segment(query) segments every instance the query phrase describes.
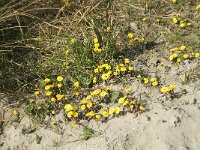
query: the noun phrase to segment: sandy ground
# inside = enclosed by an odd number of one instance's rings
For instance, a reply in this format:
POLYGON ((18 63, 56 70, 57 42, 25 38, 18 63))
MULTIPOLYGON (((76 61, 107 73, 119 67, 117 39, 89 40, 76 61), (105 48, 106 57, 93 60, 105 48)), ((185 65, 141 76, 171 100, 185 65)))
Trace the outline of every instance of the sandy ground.
MULTIPOLYGON (((135 95, 138 95, 144 92, 149 96, 145 96, 141 97, 146 100, 147 107, 145 112, 137 115, 128 113, 130 114, 116 118, 110 119, 107 123, 103 123, 92 121, 87 125, 96 131, 96 136, 89 139, 90 140, 84 141, 80 140, 80 134, 82 134, 82 127, 76 129, 67 124, 62 123, 63 134, 59 134, 51 129, 36 125, 36 131, 29 134, 23 134, 22 129, 31 125, 35 127, 28 117, 25 116, 18 125, 7 125, 4 129, 0 139, 0 149, 5 150, 50 150, 119 150, 196 150, 200 149, 200 81, 197 76, 195 81, 184 84, 181 83, 184 77, 184 72, 195 70, 198 72, 199 61, 185 61, 181 66, 173 66, 163 60, 164 66, 157 67, 157 72, 162 75, 162 83, 168 84, 173 83, 177 84, 177 88, 175 91, 178 96, 172 100, 163 96, 157 88, 148 89, 143 86, 139 88, 139 82, 134 80, 130 82, 130 86, 135 90, 135 95), (37 144, 36 139, 36 135, 41 136, 42 138, 40 144, 37 144), (165 66, 171 66, 170 70, 165 66)), ((154 71, 155 67, 149 65, 147 69, 154 71)), ((58 121, 64 118, 61 116, 56 116, 58 121)), ((113 88, 120 89, 121 85, 113 86, 113 88)), ((146 64, 156 64, 150 60, 146 64)), ((142 66, 142 64, 136 64, 136 67, 142 66)), ((151 57, 159 57, 159 55, 155 55, 151 57)))

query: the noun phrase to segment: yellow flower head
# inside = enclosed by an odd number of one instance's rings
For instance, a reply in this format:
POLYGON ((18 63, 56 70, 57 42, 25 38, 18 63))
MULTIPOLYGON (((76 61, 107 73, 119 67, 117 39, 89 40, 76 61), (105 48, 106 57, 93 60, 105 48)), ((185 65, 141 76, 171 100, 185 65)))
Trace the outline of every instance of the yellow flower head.
POLYGON ((157 86, 158 84, 157 80, 156 82, 155 80, 153 83, 152 81, 152 86, 157 86))
POLYGON ((106 72, 105 74, 102 74, 101 78, 103 79, 101 80, 106 80, 110 77, 109 76, 106 72))
POLYGON ((74 87, 79 88, 79 86, 80 86, 78 81, 77 81, 75 82, 74 83, 74 87))
POLYGON ((183 28, 187 25, 185 23, 181 23, 180 26, 182 28, 183 28))
POLYGON ((128 69, 130 71, 134 70, 135 69, 131 66, 129 66, 128 69))
POLYGON ((97 81, 97 77, 94 77, 93 79, 93 83, 96 83, 97 81))
POLYGON ((64 109, 68 112, 73 110, 73 106, 70 104, 66 104, 64 107, 64 109))
POLYGON ((128 104, 128 100, 125 100, 122 105, 125 106, 128 104))
POLYGON ((186 49, 186 47, 187 46, 183 45, 178 48, 182 51, 186 49))
POLYGON ((69 54, 69 50, 66 50, 65 53, 66 56, 70 55, 69 54))
POLYGON ((195 53, 195 57, 197 58, 200 57, 200 53, 195 53))
POLYGON ((172 20, 174 24, 178 23, 178 21, 176 17, 175 16, 172 20))
POLYGON ((50 96, 52 93, 52 91, 47 91, 46 94, 46 96, 50 96))
POLYGON ((170 84, 169 88, 170 90, 174 90, 176 87, 176 85, 174 84, 170 84))
POLYGON ((123 104, 125 100, 125 99, 126 98, 123 97, 119 98, 118 102, 119 104, 123 104))
POLYGON ((157 79, 155 78, 151 78, 151 82, 157 81, 157 79))
POLYGON ((92 93, 91 91, 91 95, 97 95, 102 91, 99 89, 94 90, 92 93))
POLYGON ((141 75, 137 75, 137 78, 142 78, 142 76, 141 75))
POLYGON ((86 100, 90 100, 92 97, 92 95, 88 95, 86 98, 86 100))
POLYGON ((51 80, 49 78, 45 78, 44 81, 45 83, 49 83, 51 80))
POLYGON ((56 87, 61 88, 62 86, 62 84, 60 83, 56 85, 58 86, 56 87))
POLYGON ((109 113, 107 111, 103 111, 102 114, 105 118, 108 118, 109 117, 109 113))
POLYGON ((127 70, 126 67, 122 67, 121 66, 120 71, 125 72, 127 70))
POLYGON ((94 70, 94 73, 98 73, 99 71, 98 67, 97 69, 96 67, 94 70))
POLYGON ((85 105, 81 105, 81 109, 83 112, 86 108, 86 106, 85 105))
POLYGON ((61 94, 57 94, 56 97, 59 102, 60 100, 65 96, 61 94))
POLYGON ((200 4, 198 4, 195 9, 195 10, 199 10, 200 8, 200 4))
POLYGON ((146 21, 147 21, 147 18, 144 18, 141 20, 146 21))
POLYGON ((55 114, 55 110, 54 109, 51 113, 54 115, 55 114))
POLYGON ((190 56, 188 54, 184 54, 183 57, 185 59, 186 59, 190 56))
POLYGON ((60 82, 64 79, 63 78, 62 76, 58 76, 57 79, 58 82, 60 82))
POLYGON ((19 115, 18 111, 17 110, 13 110, 12 114, 15 116, 19 115))
POLYGON ((75 118, 79 117, 78 116, 78 112, 73 112, 74 119, 75 118))
POLYGON ((109 115, 114 114, 115 110, 115 108, 110 108, 109 111, 109 115))
POLYGON ((145 85, 146 84, 150 81, 149 80, 148 78, 144 78, 143 80, 145 85))
POLYGON ((128 36, 128 38, 133 38, 133 34, 131 33, 129 33, 128 36))
POLYGON ((171 90, 167 87, 162 87, 161 90, 162 93, 166 93, 170 91, 171 90))
POLYGON ((90 102, 88 103, 87 104, 87 108, 90 108, 94 105, 90 102))
POLYGON ((89 117, 93 117, 95 114, 95 112, 93 111, 91 111, 85 114, 87 115, 85 116, 89 117))
POLYGON ((139 108, 142 112, 143 111, 145 110, 144 106, 140 106, 139 108))
POLYGON ((116 107, 115 110, 115 114, 119 114, 120 112, 121 111, 119 107, 116 107))
POLYGON ((52 101, 50 102, 56 102, 56 100, 53 96, 50 100, 52 101))
POLYGON ((126 88, 125 91, 125 93, 128 93, 132 91, 132 88, 128 87, 130 88, 126 88))
POLYGON ((95 116, 96 119, 100 119, 101 115, 97 114, 95 116))
POLYGON ((45 90, 49 90, 51 87, 51 85, 46 85, 45 88, 45 90))
POLYGON ((173 52, 178 51, 178 48, 174 48, 170 49, 170 52, 173 52))
POLYGON ((102 97, 105 97, 108 93, 106 91, 102 91, 99 95, 102 97))
POLYGON ((67 114, 68 119, 69 118, 72 118, 73 116, 73 111, 69 111, 67 114))
POLYGON ((39 91, 35 91, 34 94, 35 95, 39 95, 41 93, 39 91))
POLYGON ((98 43, 98 38, 94 38, 93 41, 94 43, 98 43))
POLYGON ((130 62, 128 58, 125 58, 124 61, 125 64, 128 64, 130 62))

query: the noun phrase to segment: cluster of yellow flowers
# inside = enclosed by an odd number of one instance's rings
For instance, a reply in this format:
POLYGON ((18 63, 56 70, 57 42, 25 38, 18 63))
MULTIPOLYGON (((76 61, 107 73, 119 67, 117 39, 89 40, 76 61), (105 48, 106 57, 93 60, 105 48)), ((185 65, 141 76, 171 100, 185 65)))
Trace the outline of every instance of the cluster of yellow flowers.
POLYGON ((103 50, 100 48, 100 45, 98 39, 99 38, 94 38, 93 40, 94 44, 94 47, 93 51, 97 53, 99 53, 103 50))
POLYGON ((171 54, 172 53, 169 57, 169 60, 175 62, 179 63, 180 61, 181 63, 181 59, 187 59, 194 58, 198 58, 200 55, 199 53, 195 53, 195 52, 191 50, 187 50, 187 47, 185 45, 181 45, 183 46, 177 47, 170 49, 171 54))
POLYGON ((130 60, 127 58, 125 58, 123 63, 117 64, 113 72, 112 69, 111 65, 107 64, 104 64, 97 66, 98 67, 94 69, 95 77, 93 79, 93 83, 97 83, 97 80, 100 79, 104 81, 108 80, 112 75, 116 76, 122 74, 120 73, 124 73, 128 71, 129 71, 129 72, 134 70, 134 68, 130 65, 129 64, 130 60))
POLYGON ((128 33, 128 38, 130 39, 129 42, 130 43, 134 43, 132 42, 136 41, 140 43, 143 43, 145 39, 143 38, 134 37, 133 33, 128 33))
POLYGON ((140 79, 141 79, 144 84, 148 84, 151 83, 151 85, 155 87, 156 85, 157 87, 159 83, 157 78, 153 77, 152 78, 144 77, 143 79, 142 75, 137 75, 136 77, 140 79))
POLYGON ((166 93, 173 92, 176 87, 176 85, 174 84, 169 84, 171 85, 162 87, 160 91, 163 93, 166 93))
POLYGON ((188 27, 192 25, 191 22, 190 23, 187 19, 183 19, 178 15, 177 17, 173 17, 172 19, 173 23, 178 25, 182 28, 188 27))

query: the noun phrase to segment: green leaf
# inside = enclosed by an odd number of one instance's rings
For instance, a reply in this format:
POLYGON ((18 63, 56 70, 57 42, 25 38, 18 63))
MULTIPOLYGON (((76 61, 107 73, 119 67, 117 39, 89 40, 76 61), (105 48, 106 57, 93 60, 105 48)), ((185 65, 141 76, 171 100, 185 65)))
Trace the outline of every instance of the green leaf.
POLYGON ((118 98, 120 94, 119 92, 114 92, 112 93, 110 98, 111 102, 115 102, 118 98))

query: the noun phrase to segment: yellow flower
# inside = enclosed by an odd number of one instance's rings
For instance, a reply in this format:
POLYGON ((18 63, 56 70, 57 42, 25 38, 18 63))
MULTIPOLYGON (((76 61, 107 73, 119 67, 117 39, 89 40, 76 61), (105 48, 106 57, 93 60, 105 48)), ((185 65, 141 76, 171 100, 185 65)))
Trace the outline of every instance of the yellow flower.
POLYGON ((79 88, 79 86, 80 86, 78 81, 74 83, 74 87, 79 88))
POLYGON ((134 70, 135 69, 131 66, 129 66, 128 69, 130 71, 134 70))
POLYGON ((125 58, 124 61, 125 64, 128 64, 130 62, 128 58, 125 58))
POLYGON ((96 83, 97 81, 97 77, 94 77, 93 79, 93 83, 96 83))
POLYGON ((60 82, 64 79, 63 78, 62 76, 58 76, 57 79, 58 82, 60 82))
POLYGON ((152 81, 152 86, 157 86, 158 84, 157 80, 156 82, 155 80, 153 83, 152 81))
POLYGON ((177 62, 178 64, 181 60, 179 57, 177 60, 177 62))
POLYGON ((172 20, 175 25, 178 21, 177 18, 174 17, 172 20))
POLYGON ((192 24, 191 23, 187 23, 187 26, 191 26, 192 24))
POLYGON ((103 79, 101 80, 107 80, 109 77, 109 75, 105 73, 106 74, 102 74, 101 78, 103 79))
POLYGON ((98 38, 94 38, 93 41, 94 43, 98 43, 98 38))
POLYGON ((186 59, 190 56, 188 54, 184 54, 183 57, 185 59, 186 59))
POLYGON ((105 118, 108 118, 109 117, 109 113, 107 111, 103 111, 102 114, 105 118))
POLYGON ((15 116, 19 115, 18 111, 17 110, 13 110, 12 114, 15 116))
POLYGON ((123 97, 119 98, 118 102, 119 104, 123 104, 125 100, 125 99, 126 98, 123 97))
POLYGON ((136 104, 136 101, 132 100, 130 103, 130 105, 132 105, 136 104))
POLYGON ((127 70, 126 67, 122 67, 121 66, 120 71, 125 72, 127 70))
POLYGON ((39 91, 35 91, 34 94, 35 95, 39 95, 41 93, 39 91))
POLYGON ((64 107, 64 108, 68 113, 68 111, 72 111, 73 110, 73 106, 70 104, 66 104, 64 107))
POLYGON ((110 27, 108 26, 106 30, 108 32, 110 32, 110 27))
POLYGON ((71 43, 74 43, 78 40, 76 38, 71 38, 71 43))
POLYGON ((110 108, 109 111, 109 115, 114 114, 115 110, 115 108, 110 108))
POLYGON ((151 82, 157 81, 157 79, 155 78, 151 78, 151 82))
POLYGON ((148 78, 144 78, 143 80, 145 85, 146 84, 150 81, 149 80, 148 78))
POLYGON ((69 50, 66 50, 65 53, 66 56, 70 55, 69 54, 69 50))
POLYGON ((94 47, 98 49, 100 45, 99 43, 95 43, 94 46, 94 47))
POLYGON ((67 114, 68 119, 69 118, 72 118, 73 114, 73 111, 69 111, 67 114))
POLYGON ((51 113, 54 115, 55 114, 55 110, 54 109, 51 113))
POLYGON ((52 87, 50 85, 46 85, 45 88, 45 90, 48 90, 52 87))
POLYGON ((95 112, 93 111, 91 111, 85 114, 87 115, 85 116, 89 117, 93 117, 95 114, 95 112))
POLYGON ((44 82, 47 83, 49 83, 51 80, 49 78, 45 78, 44 82))
POLYGON ((176 85, 174 84, 170 84, 169 88, 170 90, 174 90, 176 87, 176 85))
POLYGON ((83 112, 86 108, 86 106, 85 105, 81 105, 81 109, 83 112))
POLYGON ((76 121, 72 121, 71 124, 72 122, 72 127, 77 128, 77 124, 76 121))
POLYGON ((124 101, 122 105, 125 106, 128 104, 128 100, 124 101))
POLYGON ((95 70, 94 68, 94 73, 98 73, 99 71, 97 67, 95 70))
POLYGON ((182 51, 186 49, 186 47, 187 46, 183 45, 179 47, 180 51, 181 49, 182 51))
POLYGON ((101 115, 97 114, 95 115, 96 119, 100 119, 101 115))
POLYGON ((102 91, 100 94, 101 97, 105 97, 108 93, 106 91, 102 91))
POLYGON ((87 108, 90 108, 94 105, 90 102, 88 103, 87 104, 87 108))
POLYGON ((62 98, 65 96, 61 94, 57 94, 56 97, 58 101, 62 99, 62 98))
POLYGON ((46 96, 49 96, 53 93, 51 91, 47 91, 46 94, 46 96))
POLYGON ((102 91, 99 89, 94 90, 91 94, 92 95, 97 95, 102 91))
POLYGON ((174 48, 170 49, 170 52, 173 52, 178 50, 178 48, 174 48))
POLYGON ((174 3, 176 3, 176 0, 170 0, 174 3))
POLYGON ((130 87, 125 89, 125 93, 128 93, 132 91, 132 89, 130 87))
POLYGON ((195 57, 197 58, 200 57, 200 53, 195 53, 195 57))
POLYGON ((195 9, 195 10, 199 10, 200 8, 200 4, 198 4, 195 9))
POLYGON ((142 112, 143 111, 145 110, 144 106, 140 106, 139 108, 142 112))
POLYGON ((50 100, 52 101, 50 102, 56 102, 56 100, 53 96, 50 100))
POLYGON ((90 100, 92 97, 92 95, 88 95, 86 98, 86 100, 90 100))
POLYGON ((55 122, 53 121, 50 123, 53 125, 55 125, 55 122))
POLYGON ((115 110, 115 114, 119 114, 120 112, 121 111, 119 107, 116 107, 115 110))
POLYGON ((133 34, 131 33, 129 33, 128 36, 128 38, 133 38, 133 34))
POLYGON ((184 28, 186 26, 185 23, 181 23, 180 26, 182 28, 184 28))
POLYGON ((56 87, 61 88, 62 86, 62 84, 60 83, 56 85, 58 86, 56 87))
POLYGON ((73 115, 76 119, 78 116, 78 112, 73 112, 73 115))
POLYGON ((141 20, 146 21, 147 21, 147 18, 144 18, 141 20))
POLYGON ((142 78, 142 76, 141 75, 137 75, 137 78, 142 78))
POLYGON ((162 93, 166 93, 169 92, 170 89, 167 87, 162 87, 161 90, 162 93))
POLYGON ((142 39, 138 39, 138 42, 142 43, 143 41, 144 43, 144 38, 140 38, 142 39))

